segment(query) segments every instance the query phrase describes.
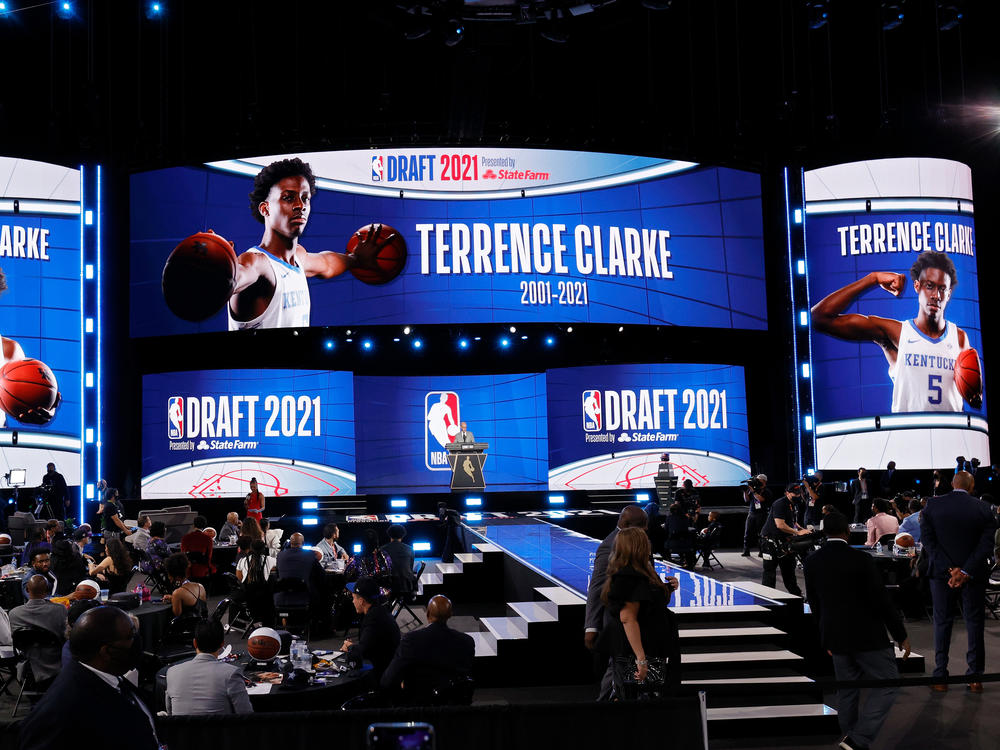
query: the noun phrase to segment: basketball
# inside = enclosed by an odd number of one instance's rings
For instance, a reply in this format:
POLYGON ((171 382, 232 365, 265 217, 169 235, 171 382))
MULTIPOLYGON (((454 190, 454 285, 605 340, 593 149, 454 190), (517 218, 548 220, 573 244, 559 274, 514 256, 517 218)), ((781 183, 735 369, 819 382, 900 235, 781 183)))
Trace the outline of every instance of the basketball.
POLYGON ((982 381, 979 357, 975 349, 969 348, 960 352, 956 358, 954 366, 954 382, 962 398, 971 405, 977 406, 976 401, 981 403, 982 381))
POLYGON ((252 632, 247 642, 248 646, 247 650, 249 655, 253 658, 259 661, 267 661, 272 659, 279 654, 281 644, 281 640, 278 634, 274 629, 266 627, 260 627, 252 632))
POLYGON ((897 535, 894 540, 896 545, 901 548, 906 548, 913 547, 915 543, 913 536, 905 532, 897 535))
POLYGON ((199 232, 184 239, 173 250, 167 260, 162 273, 162 288, 165 302, 170 310, 181 319, 194 322, 202 321, 216 313, 234 293, 237 258, 232 246, 222 237, 212 232, 199 232))
POLYGON ((14 418, 19 420, 30 411, 37 408, 50 409, 57 404, 58 386, 55 376, 47 365, 37 359, 24 359, 6 363, 0 370, 0 408, 14 418))
POLYGON ((349 256, 354 256, 359 246, 368 240, 373 225, 378 235, 373 239, 377 247, 374 251, 375 268, 354 266, 349 270, 360 281, 373 285, 385 284, 398 276, 404 268, 407 257, 407 249, 405 240, 397 230, 385 224, 375 224, 361 227, 352 235, 347 244, 346 251, 349 256))

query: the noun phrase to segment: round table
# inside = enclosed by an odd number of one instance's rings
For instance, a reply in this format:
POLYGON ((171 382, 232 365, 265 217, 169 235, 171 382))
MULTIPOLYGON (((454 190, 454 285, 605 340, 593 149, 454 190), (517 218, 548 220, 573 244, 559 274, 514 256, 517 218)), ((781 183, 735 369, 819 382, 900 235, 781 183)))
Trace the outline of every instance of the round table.
MULTIPOLYGON (((288 687, 283 684, 273 685, 268 693, 250 694, 250 700, 255 712, 269 712, 323 710, 335 710, 348 699, 376 688, 377 684, 371 663, 366 661, 361 668, 340 673, 335 677, 328 678, 326 684, 312 683, 299 687, 288 687)), ((154 699, 157 711, 165 710, 166 675, 169 667, 163 667, 156 674, 154 699)), ((263 671, 280 671, 280 665, 273 669, 263 669, 250 663, 250 658, 244 654, 239 657, 235 664, 242 667, 246 676, 263 671)), ((334 661, 338 664, 344 664, 343 654, 334 661)), ((279 658, 277 664, 288 660, 279 658)))
POLYGON ((137 608, 127 611, 128 614, 135 615, 140 622, 139 635, 145 651, 155 652, 160 645, 169 624, 173 617, 171 605, 163 603, 144 602, 137 608))

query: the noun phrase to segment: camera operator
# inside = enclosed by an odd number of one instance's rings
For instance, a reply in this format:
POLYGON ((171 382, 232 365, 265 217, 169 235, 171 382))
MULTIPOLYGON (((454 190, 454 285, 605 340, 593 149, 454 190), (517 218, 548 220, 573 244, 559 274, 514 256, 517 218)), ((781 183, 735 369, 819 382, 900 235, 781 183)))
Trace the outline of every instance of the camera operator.
POLYGON ((54 518, 65 519, 69 511, 70 499, 67 484, 64 477, 57 471, 54 463, 47 463, 47 473, 43 475, 41 484, 43 499, 49 504, 54 518))
POLYGON ((784 585, 787 591, 794 595, 803 596, 796 580, 796 559, 787 542, 794 536, 811 533, 797 524, 794 517, 794 503, 800 495, 800 485, 791 482, 786 487, 783 495, 773 503, 762 531, 762 548, 764 555, 762 585, 774 588, 776 583, 776 572, 780 568, 784 585))
POLYGON ((803 476, 801 485, 804 504, 804 511, 800 524, 804 526, 812 526, 818 528, 822 519, 822 508, 826 504, 827 488, 822 481, 822 473, 818 471, 811 476, 803 476))
POLYGON ((768 478, 763 474, 759 474, 747 480, 743 488, 744 502, 748 507, 748 513, 746 521, 742 556, 750 557, 750 544, 755 543, 759 544, 760 532, 772 502, 772 495, 766 486, 768 478))

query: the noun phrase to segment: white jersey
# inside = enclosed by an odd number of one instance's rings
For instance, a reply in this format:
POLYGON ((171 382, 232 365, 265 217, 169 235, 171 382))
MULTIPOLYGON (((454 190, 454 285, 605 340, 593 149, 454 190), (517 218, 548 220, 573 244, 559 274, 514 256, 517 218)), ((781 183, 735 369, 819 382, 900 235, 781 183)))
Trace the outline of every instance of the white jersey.
POLYGON ((310 326, 310 295, 305 272, 300 266, 290 264, 257 247, 245 251, 263 254, 270 261, 276 284, 274 293, 269 305, 261 315, 249 321, 238 321, 233 318, 231 306, 227 305, 229 321, 229 331, 262 328, 306 327, 310 326))
POLYGON ((892 412, 963 412, 963 400, 954 382, 954 363, 959 352, 958 329, 953 323, 947 322, 945 333, 937 339, 930 338, 919 330, 910 320, 902 321, 895 365, 889 368, 889 375, 893 382, 892 412))

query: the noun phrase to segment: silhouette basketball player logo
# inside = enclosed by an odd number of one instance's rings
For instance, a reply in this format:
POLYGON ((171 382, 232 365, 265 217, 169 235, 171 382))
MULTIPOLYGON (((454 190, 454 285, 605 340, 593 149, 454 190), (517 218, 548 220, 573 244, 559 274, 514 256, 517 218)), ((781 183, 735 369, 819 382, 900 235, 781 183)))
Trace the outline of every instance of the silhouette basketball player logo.
POLYGON ((170 397, 168 400, 167 410, 168 422, 168 438, 173 439, 182 439, 184 434, 183 417, 183 399, 180 397, 170 397))
POLYGON ((432 470, 449 470, 446 447, 459 432, 459 398, 457 393, 449 391, 432 391, 425 394, 425 465, 432 470))
POLYGON ((474 471, 474 466, 469 457, 466 457, 463 464, 463 469, 470 479, 474 479, 475 476, 474 471))
POLYGON ((583 427, 585 432, 596 432, 601 430, 603 425, 601 405, 601 394, 599 390, 585 390, 582 395, 583 415, 583 427))

